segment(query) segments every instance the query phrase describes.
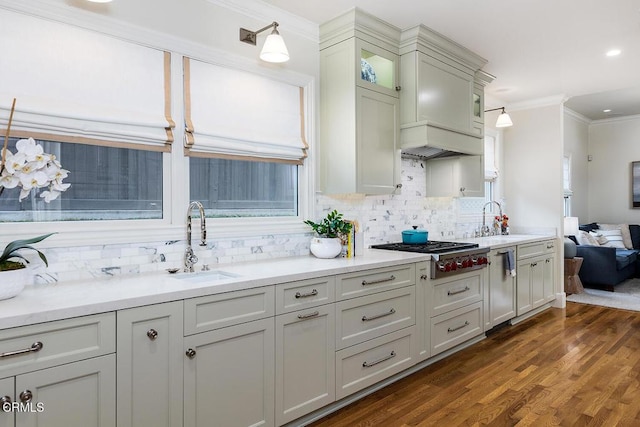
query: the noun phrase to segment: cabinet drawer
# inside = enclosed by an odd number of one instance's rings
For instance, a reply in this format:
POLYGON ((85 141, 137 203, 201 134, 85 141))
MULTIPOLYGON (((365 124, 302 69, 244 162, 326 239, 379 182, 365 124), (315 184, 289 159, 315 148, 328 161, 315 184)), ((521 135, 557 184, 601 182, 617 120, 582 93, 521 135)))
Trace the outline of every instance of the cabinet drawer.
POLYGON ((0 377, 6 377, 29 371, 41 369, 115 352, 115 312, 69 319, 8 329, 0 331, 0 377))
POLYGON ((482 302, 478 302, 432 318, 431 323, 432 356, 451 348, 468 340, 484 332, 482 319, 483 317, 482 302))
POLYGON ((337 315, 336 322, 336 348, 340 349, 372 339, 380 336, 415 324, 415 286, 410 286, 337 303, 336 311, 337 315))
POLYGON ((335 277, 320 278, 279 284, 275 288, 276 314, 281 314, 334 302, 335 298, 335 277))
POLYGON ((458 275, 450 278, 434 280, 433 290, 432 307, 432 316, 439 315, 452 310, 482 300, 482 278, 483 270, 477 270, 464 276, 458 275))
POLYGON ((556 250, 556 241, 554 240, 549 240, 545 242, 544 243, 544 250, 545 254, 554 253, 556 250))
POLYGON ((369 270, 365 272, 351 273, 337 276, 336 281, 336 300, 342 300, 357 297, 387 290, 415 284, 415 264, 406 264, 406 265, 369 270))
POLYGON ((274 306, 274 287, 269 286, 202 297, 184 300, 184 330, 185 336, 251 321, 273 316, 275 311, 274 306))
POLYGON ((534 242, 536 243, 523 244, 517 246, 517 258, 518 260, 522 259, 541 255, 545 253, 546 247, 545 242, 534 242))
POLYGON ((413 357, 415 344, 414 326, 413 326, 355 346, 336 352, 336 399, 338 400, 353 393, 376 383, 414 365, 413 357))

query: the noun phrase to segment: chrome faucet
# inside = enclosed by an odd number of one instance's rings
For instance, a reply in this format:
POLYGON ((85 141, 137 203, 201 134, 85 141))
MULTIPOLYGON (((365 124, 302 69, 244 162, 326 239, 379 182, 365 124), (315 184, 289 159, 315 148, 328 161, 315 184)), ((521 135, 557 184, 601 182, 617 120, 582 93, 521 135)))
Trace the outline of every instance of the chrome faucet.
POLYGON ((191 244, 192 217, 191 214, 193 208, 197 207, 199 211, 201 220, 200 229, 201 227, 201 239, 200 246, 206 246, 206 224, 204 208, 202 204, 198 201, 193 201, 188 205, 187 216, 187 244, 184 261, 184 272, 194 272, 194 265, 199 261, 193 250, 191 244))
POLYGON ((481 233, 482 237, 487 236, 491 235, 489 226, 487 226, 485 221, 486 207, 491 204, 495 204, 498 205, 500 218, 502 218, 503 214, 501 206, 497 201, 489 201, 483 206, 482 215, 482 224, 481 233))

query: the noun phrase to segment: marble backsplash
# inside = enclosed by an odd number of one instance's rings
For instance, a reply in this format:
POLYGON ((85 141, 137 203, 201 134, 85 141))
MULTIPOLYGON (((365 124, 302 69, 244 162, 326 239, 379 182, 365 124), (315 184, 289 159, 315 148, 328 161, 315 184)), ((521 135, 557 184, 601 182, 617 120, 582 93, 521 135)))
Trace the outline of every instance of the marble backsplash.
MULTIPOLYGON (((402 159, 402 190, 400 194, 377 196, 367 196, 353 195, 337 197, 316 195, 316 221, 325 216, 327 212, 336 209, 344 214, 344 218, 357 220, 363 233, 365 247, 374 244, 401 240, 401 231, 416 226, 429 231, 429 239, 442 240, 467 237, 478 227, 479 218, 478 214, 482 209, 484 199, 425 198, 425 173, 421 160, 402 159)), ((156 271, 182 265, 186 241, 162 241, 135 244, 85 246, 45 249, 50 265, 45 269, 43 265, 36 269, 36 284, 156 271)), ((245 239, 211 239, 206 248, 195 247, 199 260, 198 267, 207 264, 213 269, 219 263, 229 263, 308 255, 311 233, 257 236, 245 239)))

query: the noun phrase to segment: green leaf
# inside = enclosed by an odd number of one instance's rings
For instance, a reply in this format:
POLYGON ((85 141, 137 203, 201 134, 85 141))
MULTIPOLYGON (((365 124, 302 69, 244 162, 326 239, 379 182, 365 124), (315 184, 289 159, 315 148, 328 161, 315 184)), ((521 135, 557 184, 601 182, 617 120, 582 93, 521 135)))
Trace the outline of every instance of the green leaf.
POLYGON ((40 259, 42 259, 46 266, 48 266, 48 262, 44 254, 30 244, 38 243, 56 233, 50 233, 48 234, 28 239, 16 240, 8 244, 5 248, 3 252, 0 256, 0 262, 6 261, 10 258, 19 258, 24 260, 27 262, 29 261, 21 255, 17 252, 21 249, 29 249, 33 250, 37 252, 40 259))

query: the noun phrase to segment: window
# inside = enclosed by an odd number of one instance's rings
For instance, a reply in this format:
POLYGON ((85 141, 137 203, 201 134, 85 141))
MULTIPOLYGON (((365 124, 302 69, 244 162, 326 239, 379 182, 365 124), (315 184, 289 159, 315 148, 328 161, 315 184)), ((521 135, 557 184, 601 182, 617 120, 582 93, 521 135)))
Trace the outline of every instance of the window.
POLYGON ((293 216, 298 214, 297 185, 298 166, 284 163, 235 160, 211 158, 203 158, 191 157, 190 162, 190 199, 202 201, 208 217, 260 217, 293 216))
MULTIPOLYGON (((50 203, 46 203, 32 191, 27 198, 18 202, 20 188, 5 189, 0 200, 0 211, 4 221, 21 222, 144 219, 162 219, 162 153, 158 152, 132 149, 47 141, 37 141, 43 148, 46 153, 54 154, 61 163, 63 168, 70 171, 69 176, 63 181, 72 185, 56 199, 50 203)), ((16 138, 11 138, 8 149, 15 153, 16 138)))
POLYGON ((573 193, 571 189, 571 157, 565 155, 563 158, 563 178, 564 200, 564 216, 566 217, 571 216, 571 198, 573 193))

